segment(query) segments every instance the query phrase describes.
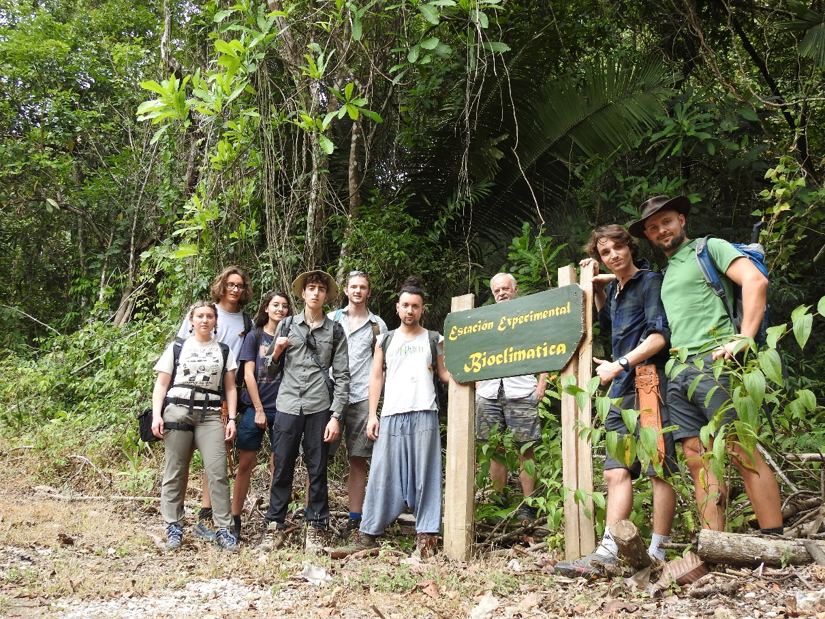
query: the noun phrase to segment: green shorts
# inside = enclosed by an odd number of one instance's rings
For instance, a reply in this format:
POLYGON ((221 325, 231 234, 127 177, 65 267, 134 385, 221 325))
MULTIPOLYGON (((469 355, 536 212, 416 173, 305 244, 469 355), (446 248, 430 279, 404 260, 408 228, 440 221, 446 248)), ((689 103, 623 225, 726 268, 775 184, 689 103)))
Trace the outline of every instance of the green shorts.
POLYGON ((476 423, 475 427, 477 440, 483 442, 488 440, 491 428, 498 423, 499 432, 507 429, 511 430, 517 443, 523 444, 541 439, 541 427, 538 413, 536 392, 529 396, 518 399, 488 399, 476 394, 476 423))

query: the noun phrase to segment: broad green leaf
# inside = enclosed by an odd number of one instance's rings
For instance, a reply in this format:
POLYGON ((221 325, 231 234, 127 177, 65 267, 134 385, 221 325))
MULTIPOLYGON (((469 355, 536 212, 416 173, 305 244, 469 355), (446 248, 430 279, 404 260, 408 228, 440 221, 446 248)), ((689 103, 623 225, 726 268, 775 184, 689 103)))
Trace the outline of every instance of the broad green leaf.
POLYGON ((349 82, 345 87, 344 93, 346 101, 350 101, 352 98, 352 94, 355 86, 354 82, 349 82))
POLYGON ((764 373, 771 381, 780 386, 784 385, 784 379, 782 373, 782 367, 780 355, 774 347, 758 352, 758 358, 760 367, 764 373))
POLYGON ((579 409, 586 409, 589 397, 586 391, 580 390, 575 396, 576 403, 579 409))
POLYGON ((354 106, 350 104, 346 104, 346 110, 349 116, 352 120, 357 120, 359 113, 358 109, 354 106))
POLYGON ((758 116, 751 108, 744 107, 739 110, 740 115, 747 120, 754 122, 758 120, 758 116))
POLYGON ((803 349, 811 333, 813 321, 813 315, 807 312, 811 306, 800 306, 793 310, 791 315, 794 333, 795 338, 799 345, 803 349))
POLYGON ((432 50, 436 48, 439 43, 439 38, 432 37, 424 40, 419 43, 420 47, 427 50, 432 50))
POLYGON ((483 43, 483 47, 488 50, 494 52, 501 53, 510 51, 511 49, 508 45, 502 42, 488 41, 483 43))
POLYGON ((357 17, 353 19, 352 28, 352 39, 355 41, 360 41, 362 37, 362 22, 360 18, 357 17))
POLYGON ((749 371, 744 375, 743 381, 750 397, 753 399, 757 406, 761 406, 764 399, 766 387, 765 377, 761 371, 757 369, 749 371))
POLYGON ((596 392, 600 384, 600 379, 598 376, 594 376, 587 382, 587 391, 592 397, 596 392))
POLYGON ((604 494, 601 492, 594 492, 590 495, 595 505, 602 509, 606 508, 606 500, 604 494))
POLYGON ((825 316, 825 296, 824 296, 820 298, 820 299, 817 306, 817 311, 821 316, 825 316))
POLYGON ((198 255, 198 246, 191 244, 181 244, 176 251, 172 252, 171 257, 175 259, 179 259, 188 257, 194 255, 198 255))
POLYGON ((774 326, 767 328, 766 333, 767 334, 766 341, 767 345, 771 348, 776 348, 777 342, 786 334, 787 330, 786 325, 782 324, 783 325, 774 326))
POLYGON ((407 56, 408 62, 412 64, 416 62, 419 56, 420 50, 419 46, 413 46, 409 51, 407 56))
POLYGON ((223 21, 223 20, 234 12, 234 9, 229 9, 225 10, 222 10, 216 13, 214 19, 214 23, 219 23, 223 21))
POLYGON ((162 95, 168 94, 169 90, 163 87, 154 80, 149 80, 140 82, 140 86, 146 90, 150 90, 162 95))
POLYGON ((813 392, 807 389, 801 389, 796 392, 798 402, 801 402, 805 409, 810 412, 814 411, 816 407, 816 399, 813 392))
POLYGON ((603 423, 609 411, 611 403, 609 398, 605 397, 599 397, 595 399, 595 408, 598 415, 603 423))
POLYGON ((632 409, 626 409, 621 411, 621 415, 624 422, 630 433, 633 434, 636 428, 638 417, 638 412, 632 409))
POLYGON ((429 3, 425 4, 422 3, 418 5, 419 10, 423 16, 426 20, 434 25, 439 25, 440 19, 436 7, 429 3))
POLYGON ((366 116, 372 120, 377 123, 383 123, 382 117, 376 112, 366 109, 362 109, 361 112, 366 116))
POLYGON ((611 432, 607 432, 605 439, 605 448, 608 454, 614 459, 619 460, 617 451, 618 447, 618 433, 614 431, 609 431, 611 432))
POLYGON ((327 137, 323 135, 319 135, 319 144, 322 150, 327 154, 331 154, 334 150, 334 145, 327 137))
POLYGON ((695 377, 691 383, 687 392, 687 399, 691 399, 695 390, 698 386, 700 382, 707 378, 702 374, 700 374, 695 377))

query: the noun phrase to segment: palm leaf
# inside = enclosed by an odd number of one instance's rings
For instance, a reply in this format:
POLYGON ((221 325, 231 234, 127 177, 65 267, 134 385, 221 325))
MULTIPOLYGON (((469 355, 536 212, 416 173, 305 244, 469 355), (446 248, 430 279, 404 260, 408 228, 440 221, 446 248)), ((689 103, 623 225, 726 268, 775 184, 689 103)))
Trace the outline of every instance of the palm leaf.
POLYGON ((808 31, 799 45, 799 55, 810 58, 821 68, 825 68, 825 15, 807 7, 795 0, 791 0, 787 6, 801 19, 793 21, 776 23, 776 28, 798 31, 808 31))

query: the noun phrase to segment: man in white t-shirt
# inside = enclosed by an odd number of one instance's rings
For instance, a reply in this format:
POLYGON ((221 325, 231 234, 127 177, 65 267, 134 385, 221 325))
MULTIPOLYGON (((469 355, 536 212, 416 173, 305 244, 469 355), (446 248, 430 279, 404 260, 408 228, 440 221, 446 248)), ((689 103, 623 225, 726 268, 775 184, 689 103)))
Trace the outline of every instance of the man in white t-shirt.
POLYGON ((450 376, 444 364, 442 348, 443 337, 422 327, 420 322, 424 309, 424 292, 416 278, 409 278, 400 293, 397 309, 401 322, 400 327, 381 338, 375 350, 369 388, 369 416, 366 436, 375 441, 360 530, 354 533, 348 546, 333 550, 331 556, 338 559, 377 546, 376 537, 407 508, 412 509, 416 522, 415 553, 424 559, 435 553, 441 523, 442 505, 442 467, 437 395, 433 375, 434 367, 441 382, 448 383, 450 376), (377 411, 383 388, 384 398, 380 422, 377 411))
MULTIPOLYGON (((541 441, 541 427, 538 412, 538 403, 544 396, 546 388, 546 375, 541 373, 538 379, 533 375, 518 376, 476 382, 476 436, 478 441, 486 443, 493 427, 497 425, 498 432, 511 431, 518 446, 521 465, 519 477, 524 498, 532 496, 536 478, 525 469, 525 462, 534 460, 533 442, 541 441), (529 443, 530 447, 522 452, 523 446, 529 443)), ((504 491, 507 485, 508 469, 506 464, 491 459, 489 471, 494 491, 493 500, 503 509, 509 507, 504 491)), ((490 285, 497 304, 517 298, 518 286, 514 277, 507 273, 500 273, 491 278, 490 285)), ((523 503, 517 514, 519 521, 533 521, 536 517, 535 509, 523 503)))

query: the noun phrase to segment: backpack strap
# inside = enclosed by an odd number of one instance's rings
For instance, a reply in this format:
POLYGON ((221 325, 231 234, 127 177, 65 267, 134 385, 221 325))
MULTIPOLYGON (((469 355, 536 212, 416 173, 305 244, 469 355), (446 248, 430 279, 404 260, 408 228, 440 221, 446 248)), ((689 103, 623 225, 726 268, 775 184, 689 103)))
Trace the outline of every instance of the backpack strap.
POLYGON ((244 337, 249 333, 253 331, 255 327, 254 323, 250 315, 243 311, 242 314, 244 325, 244 329, 242 333, 244 337))
POLYGON ((397 330, 390 330, 385 336, 380 345, 383 353, 383 369, 386 373, 387 366, 386 361, 386 354, 390 343, 396 331, 397 330))
POLYGON ((343 308, 339 308, 336 312, 334 316, 334 321, 337 322, 339 321, 343 311, 343 308))
POLYGON ((737 332, 739 331, 734 315, 733 309, 728 298, 723 284, 717 268, 707 248, 708 239, 712 238, 712 234, 698 240, 695 249, 695 253, 698 265, 707 285, 711 290, 722 302, 729 319, 737 332))

